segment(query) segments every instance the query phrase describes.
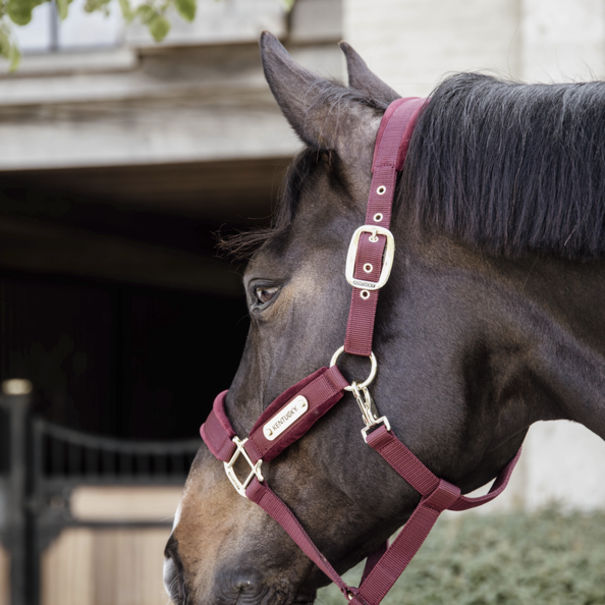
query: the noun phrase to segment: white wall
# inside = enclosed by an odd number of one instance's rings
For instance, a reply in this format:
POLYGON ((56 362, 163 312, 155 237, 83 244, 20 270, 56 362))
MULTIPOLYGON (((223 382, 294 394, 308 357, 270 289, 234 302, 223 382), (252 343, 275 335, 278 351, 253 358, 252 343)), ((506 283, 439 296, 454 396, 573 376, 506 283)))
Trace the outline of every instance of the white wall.
MULTIPOLYGON (((426 95, 450 71, 487 70, 500 75, 533 82, 546 82, 594 79, 605 77, 605 0, 381 0, 344 0, 344 37, 362 55, 373 70, 402 95, 426 95)), ((565 507, 586 510, 605 507, 605 442, 581 426, 567 422, 538 423, 530 431, 524 447, 524 453, 507 491, 491 504, 479 510, 484 512, 522 508, 533 510, 554 501, 565 507)))
MULTIPOLYGON (((532 426, 523 446, 522 456, 512 476, 509 486, 500 496, 488 504, 476 509, 477 513, 507 512, 520 509, 533 511, 555 503, 563 510, 579 510, 586 511, 605 509, 605 442, 579 424, 563 421, 555 422, 541 422, 532 426)), ((484 488, 472 495, 483 494, 488 490, 484 488)), ((459 513, 447 513, 454 516, 459 513)))
POLYGON ((372 69, 403 95, 426 95, 450 71, 486 70, 500 75, 528 81, 552 81, 592 79, 605 75, 605 0, 597 0, 414 0, 344 0, 344 36, 364 57, 372 69))

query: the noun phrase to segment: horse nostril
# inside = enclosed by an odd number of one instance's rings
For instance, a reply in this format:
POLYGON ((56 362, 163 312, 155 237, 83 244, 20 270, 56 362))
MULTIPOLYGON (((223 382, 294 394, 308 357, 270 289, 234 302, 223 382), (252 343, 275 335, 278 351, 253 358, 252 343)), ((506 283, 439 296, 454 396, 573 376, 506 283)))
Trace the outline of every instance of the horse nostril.
POLYGON ((239 589, 240 591, 249 590, 254 586, 253 582, 249 579, 241 578, 234 584, 235 588, 239 589))
POLYGON ((247 602, 254 603, 259 601, 264 589, 257 572, 238 569, 232 569, 220 575, 220 589, 227 602, 239 602, 237 603, 247 602))

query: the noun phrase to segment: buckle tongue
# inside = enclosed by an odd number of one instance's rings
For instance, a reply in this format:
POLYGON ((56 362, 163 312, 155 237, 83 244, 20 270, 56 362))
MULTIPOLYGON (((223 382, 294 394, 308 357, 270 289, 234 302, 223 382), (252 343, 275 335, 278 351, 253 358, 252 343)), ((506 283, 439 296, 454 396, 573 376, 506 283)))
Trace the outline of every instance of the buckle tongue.
POLYGON ((229 462, 224 462, 225 473, 238 493, 243 497, 247 497, 245 493, 246 489, 255 476, 261 484, 264 480, 261 471, 262 459, 257 461, 254 465, 244 447, 248 439, 240 440, 236 435, 232 440, 237 447, 229 462), (241 454, 252 470, 242 484, 233 470, 233 466, 241 454))
POLYGON ((377 290, 383 287, 389 278, 393 263, 394 253, 395 247, 393 235, 389 230, 383 227, 370 225, 363 225, 356 230, 352 236, 347 255, 345 274, 348 283, 354 287, 364 290, 377 290), (378 235, 382 235, 386 237, 386 247, 380 276, 378 282, 373 282, 368 280, 355 278, 354 274, 359 241, 362 233, 371 233, 370 241, 374 242, 378 242, 378 235))

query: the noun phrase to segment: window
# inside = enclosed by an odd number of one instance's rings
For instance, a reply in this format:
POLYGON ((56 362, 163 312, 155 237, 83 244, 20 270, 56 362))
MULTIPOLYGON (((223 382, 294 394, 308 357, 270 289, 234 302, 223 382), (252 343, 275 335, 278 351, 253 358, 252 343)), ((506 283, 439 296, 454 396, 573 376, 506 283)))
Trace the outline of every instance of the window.
POLYGON ((124 25, 120 9, 117 3, 110 3, 108 7, 110 12, 107 16, 100 12, 89 14, 84 11, 85 0, 74 0, 70 5, 67 20, 61 21, 58 17, 54 2, 45 2, 34 9, 32 20, 27 26, 13 28, 21 49, 25 54, 69 50, 89 50, 112 47, 121 45, 124 37, 124 25))

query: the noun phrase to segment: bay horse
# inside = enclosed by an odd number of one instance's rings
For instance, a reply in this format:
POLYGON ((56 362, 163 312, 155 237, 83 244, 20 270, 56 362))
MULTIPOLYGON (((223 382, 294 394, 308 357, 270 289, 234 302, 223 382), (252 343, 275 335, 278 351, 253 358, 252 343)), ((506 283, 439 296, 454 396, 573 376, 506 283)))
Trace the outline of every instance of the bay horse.
MULTIPOLYGON (((381 414, 387 415, 397 436, 433 472, 467 493, 491 481, 516 454, 532 422, 565 419, 578 422, 605 439, 605 240, 605 82, 529 86, 474 73, 450 76, 434 90, 415 127, 397 188, 392 224, 396 247, 391 276, 378 301, 373 349, 379 362, 371 393, 381 414)), ((349 87, 325 79, 297 65, 274 36, 262 34, 261 55, 266 78, 279 107, 305 146, 287 173, 282 198, 272 228, 239 236, 229 244, 236 254, 252 254, 243 279, 252 323, 241 362, 225 400, 225 411, 237 435, 247 435, 260 414, 283 391, 325 363, 343 343, 351 290, 343 275, 350 235, 363 222, 370 185, 374 143, 385 109, 400 96, 374 75, 350 46, 341 43, 348 65, 349 87)), ((174 604, 309 605, 327 578, 270 516, 234 490, 221 464, 203 444, 192 466, 165 553, 165 584, 174 604)), ((300 439, 262 469, 265 479, 288 506, 339 574, 368 556, 407 521, 421 497, 360 438, 361 419, 352 395, 348 394, 300 439)), ((338 364, 346 376, 367 376, 368 360, 349 355, 338 364)))

